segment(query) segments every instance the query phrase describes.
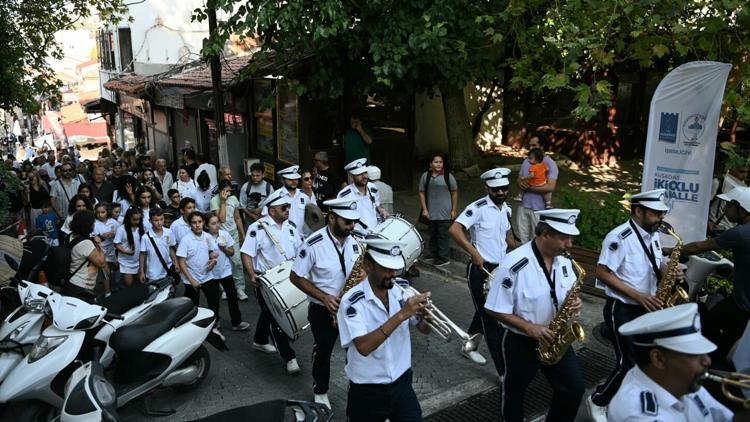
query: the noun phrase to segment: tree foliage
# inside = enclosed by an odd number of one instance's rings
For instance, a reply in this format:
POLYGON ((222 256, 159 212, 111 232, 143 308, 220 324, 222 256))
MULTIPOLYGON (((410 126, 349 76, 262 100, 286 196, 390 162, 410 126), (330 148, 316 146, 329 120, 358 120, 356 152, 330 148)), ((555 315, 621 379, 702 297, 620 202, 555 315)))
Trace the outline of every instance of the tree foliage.
POLYGON ((18 106, 27 111, 32 111, 38 108, 37 96, 56 97, 60 84, 55 78, 53 70, 47 61, 49 57, 62 59, 62 49, 55 37, 58 31, 74 28, 80 22, 98 11, 102 17, 116 16, 127 10, 122 0, 0 0, 0 78, 0 108, 8 110, 18 106))

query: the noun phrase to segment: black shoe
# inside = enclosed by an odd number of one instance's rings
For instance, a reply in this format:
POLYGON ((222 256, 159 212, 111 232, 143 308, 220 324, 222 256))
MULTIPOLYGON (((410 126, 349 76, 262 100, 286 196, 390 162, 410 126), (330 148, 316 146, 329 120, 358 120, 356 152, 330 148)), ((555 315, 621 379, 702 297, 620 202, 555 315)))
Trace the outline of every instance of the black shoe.
POLYGON ((431 256, 426 256, 424 257, 419 259, 420 261, 431 264, 434 264, 436 260, 436 258, 431 256))

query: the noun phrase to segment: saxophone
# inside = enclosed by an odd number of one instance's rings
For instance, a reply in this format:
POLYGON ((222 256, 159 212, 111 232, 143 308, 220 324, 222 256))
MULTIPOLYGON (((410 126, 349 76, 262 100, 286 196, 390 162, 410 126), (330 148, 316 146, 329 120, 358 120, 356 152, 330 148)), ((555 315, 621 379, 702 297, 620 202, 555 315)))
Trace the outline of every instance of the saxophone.
POLYGON ((563 256, 571 261, 575 272, 577 276, 576 282, 568 293, 557 313, 551 321, 548 328, 554 333, 555 339, 554 343, 546 344, 541 342, 537 350, 538 357, 541 363, 545 365, 552 365, 560 361, 567 350, 574 340, 581 342, 585 340, 585 334, 582 325, 576 321, 572 320, 573 316, 571 309, 572 304, 578 298, 580 290, 582 286, 586 272, 570 255, 568 252, 564 252, 563 256))
MULTIPOLYGON (((358 241, 356 237, 352 237, 358 245, 361 252, 354 263, 351 271, 345 282, 344 286, 339 296, 341 298, 349 290, 359 284, 362 270, 362 266, 366 252, 366 248, 358 241)), ((335 312, 331 312, 332 325, 337 328, 337 317, 335 312)))
POLYGON ((673 237, 677 242, 670 255, 666 271, 659 283, 655 296, 662 301, 664 308, 672 307, 679 303, 683 303, 689 301, 689 295, 684 289, 676 284, 675 279, 677 272, 680 271, 679 266, 679 259, 683 245, 683 241, 670 224, 666 222, 661 222, 658 230, 673 237))

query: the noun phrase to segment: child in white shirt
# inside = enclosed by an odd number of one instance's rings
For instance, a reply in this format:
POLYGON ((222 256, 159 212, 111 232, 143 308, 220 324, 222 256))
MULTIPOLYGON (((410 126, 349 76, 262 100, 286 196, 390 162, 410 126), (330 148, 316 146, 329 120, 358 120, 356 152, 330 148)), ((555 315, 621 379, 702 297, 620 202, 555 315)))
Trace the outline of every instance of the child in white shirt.
POLYGON ((149 217, 151 229, 146 231, 145 235, 141 237, 140 254, 140 267, 139 278, 141 282, 162 279, 168 275, 167 269, 171 267, 176 260, 175 250, 176 242, 173 234, 171 230, 163 226, 164 222, 164 218, 163 211, 159 208, 155 208, 151 210, 149 217), (154 246, 155 244, 159 252, 157 255, 157 250, 154 246))
MULTIPOLYGON (((227 230, 220 229, 220 222, 218 216, 212 212, 206 215, 206 227, 209 233, 216 242, 219 249, 217 263, 212 270, 211 275, 214 281, 218 282, 223 288, 226 294, 232 326, 232 329, 236 331, 244 331, 251 325, 243 320, 239 309, 237 293, 233 279, 232 266, 232 256, 240 251, 235 251, 233 238, 227 230)), ((217 314, 218 316, 218 309, 216 309, 217 314)))
POLYGON ((140 267, 140 240, 144 233, 142 221, 143 214, 138 207, 129 207, 123 219, 124 223, 117 230, 114 240, 114 245, 118 252, 118 260, 122 281, 128 286, 132 285, 136 280, 140 267))

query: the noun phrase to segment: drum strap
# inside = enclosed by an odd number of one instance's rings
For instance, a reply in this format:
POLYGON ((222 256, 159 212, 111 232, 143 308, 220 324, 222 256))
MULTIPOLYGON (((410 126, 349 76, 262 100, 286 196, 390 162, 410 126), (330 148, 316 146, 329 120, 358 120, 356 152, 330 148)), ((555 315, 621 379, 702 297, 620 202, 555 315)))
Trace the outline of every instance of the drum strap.
POLYGON ((258 219, 259 224, 267 234, 269 238, 274 245, 284 258, 285 260, 289 260, 284 249, 274 235, 271 230, 267 223, 261 219, 258 219))

